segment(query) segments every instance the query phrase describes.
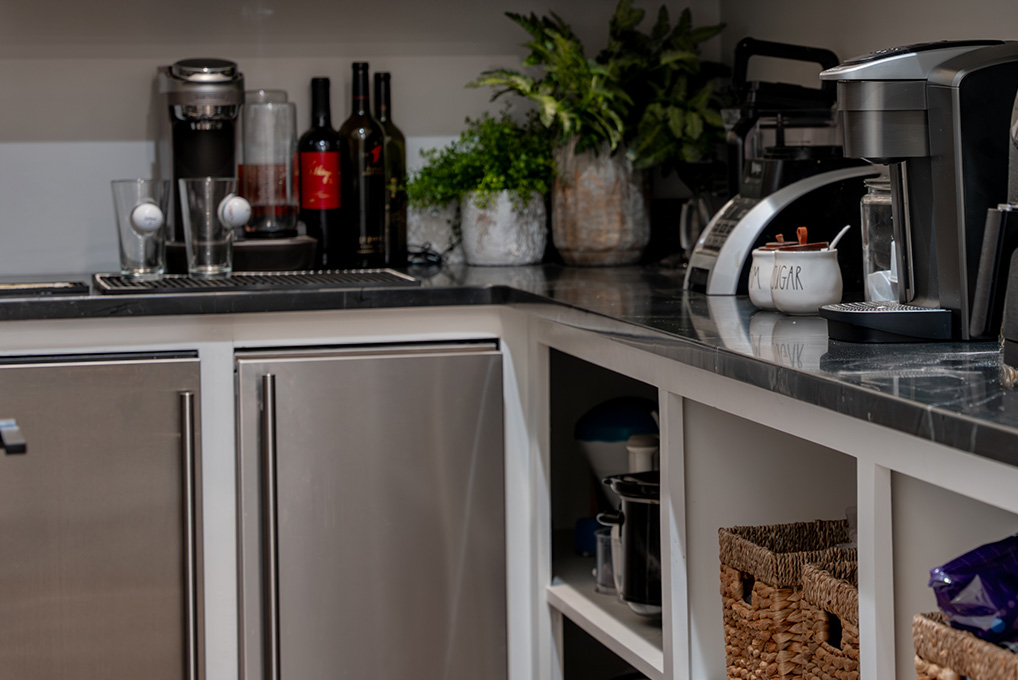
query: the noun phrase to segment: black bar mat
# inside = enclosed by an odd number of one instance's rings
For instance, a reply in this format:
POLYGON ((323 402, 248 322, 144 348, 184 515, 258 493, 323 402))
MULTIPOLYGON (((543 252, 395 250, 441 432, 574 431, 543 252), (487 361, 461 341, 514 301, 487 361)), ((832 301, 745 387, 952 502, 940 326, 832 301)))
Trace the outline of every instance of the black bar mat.
POLYGON ((335 270, 270 273, 235 273, 228 277, 216 278, 203 278, 184 275, 166 275, 159 279, 139 280, 116 274, 94 274, 93 281, 96 291, 105 294, 141 294, 197 292, 235 292, 340 289, 350 289, 370 287, 394 287, 419 286, 420 282, 415 278, 390 269, 367 269, 363 270, 335 270))

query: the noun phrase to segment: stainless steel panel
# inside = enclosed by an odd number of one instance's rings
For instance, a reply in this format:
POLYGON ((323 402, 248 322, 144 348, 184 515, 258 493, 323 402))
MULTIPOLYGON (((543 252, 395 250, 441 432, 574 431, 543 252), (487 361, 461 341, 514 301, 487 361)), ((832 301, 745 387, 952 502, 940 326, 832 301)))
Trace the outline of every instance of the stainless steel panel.
POLYGON ((925 157, 929 152, 927 133, 927 113, 921 110, 912 111, 842 111, 842 117, 845 155, 854 158, 864 158, 873 162, 888 163, 908 158, 925 157))
POLYGON ((503 446, 501 356, 491 345, 377 348, 242 355, 238 358, 240 511, 242 607, 242 678, 253 680, 268 678, 264 637, 271 628, 263 601, 263 535, 258 504, 262 495, 262 451, 263 375, 274 375, 274 421, 279 584, 278 589, 279 663, 281 680, 377 677, 395 680, 481 678, 497 680, 507 677, 503 446))
POLYGON ((199 376, 197 359, 9 365, 0 366, 0 416, 16 419, 29 446, 25 455, 0 455, 0 670, 0 677, 21 680, 103 680, 126 678, 153 680, 199 679, 201 666, 201 571, 188 568, 200 564, 199 450, 194 434, 199 376), (188 535, 197 541, 188 548, 188 535))

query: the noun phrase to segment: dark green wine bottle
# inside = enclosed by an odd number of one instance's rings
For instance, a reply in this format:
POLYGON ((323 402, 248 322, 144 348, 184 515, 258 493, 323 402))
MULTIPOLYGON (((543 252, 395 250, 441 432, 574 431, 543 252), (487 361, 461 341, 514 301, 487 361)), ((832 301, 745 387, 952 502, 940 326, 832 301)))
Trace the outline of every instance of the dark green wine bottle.
POLYGON ((387 187, 385 209, 385 260, 387 267, 404 268, 408 265, 407 240, 407 199, 405 190, 406 170, 406 148, 405 137, 392 121, 390 74, 383 72, 374 74, 375 116, 383 128, 384 135, 385 174, 387 187))
POLYGON ((384 130, 370 113, 368 64, 364 62, 353 62, 352 113, 339 129, 341 148, 341 196, 342 230, 345 234, 344 242, 353 244, 352 249, 343 259, 343 265, 352 268, 377 268, 385 265, 385 200, 386 194, 384 144, 384 130))

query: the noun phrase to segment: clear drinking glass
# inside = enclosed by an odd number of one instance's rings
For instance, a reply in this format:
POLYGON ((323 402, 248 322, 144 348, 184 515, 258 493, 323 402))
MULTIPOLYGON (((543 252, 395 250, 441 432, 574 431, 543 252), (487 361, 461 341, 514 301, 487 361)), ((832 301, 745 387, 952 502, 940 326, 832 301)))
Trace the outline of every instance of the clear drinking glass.
POLYGON ((137 179, 125 179, 111 181, 115 215, 118 231, 119 256, 122 275, 134 278, 158 278, 164 274, 166 259, 166 233, 165 220, 170 194, 169 180, 137 179))
POLYGON ((239 193, 252 205, 252 218, 244 229, 244 236, 251 238, 289 238, 297 235, 297 224, 299 209, 299 196, 295 163, 297 151, 296 112, 295 104, 287 101, 286 92, 281 90, 259 90, 245 92, 245 102, 241 112, 241 144, 238 171, 240 186, 239 193))
POLYGON ((218 178, 206 177, 179 179, 179 190, 183 207, 182 221, 184 230, 189 275, 203 277, 216 277, 229 276, 232 270, 232 261, 234 229, 247 223, 251 210, 247 201, 237 195, 237 178, 218 178))

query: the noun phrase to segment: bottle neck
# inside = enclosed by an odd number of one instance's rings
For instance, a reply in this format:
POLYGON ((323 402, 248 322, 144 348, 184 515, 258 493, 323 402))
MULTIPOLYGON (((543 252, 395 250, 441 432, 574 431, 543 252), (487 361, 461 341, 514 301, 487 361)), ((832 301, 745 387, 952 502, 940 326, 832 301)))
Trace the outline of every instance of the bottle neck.
POLYGON ((360 115, 369 115, 370 111, 368 68, 367 63, 354 63, 353 68, 352 99, 352 113, 360 115))
POLYGON ((377 119, 383 122, 389 122, 392 118, 392 114, 390 96, 390 77, 388 73, 376 73, 374 81, 375 115, 377 119))
POLYGON ((316 128, 331 128, 330 83, 327 78, 316 78, 312 80, 312 126, 316 128))

